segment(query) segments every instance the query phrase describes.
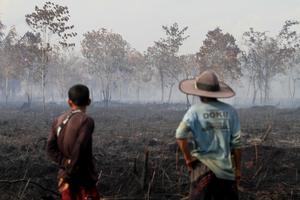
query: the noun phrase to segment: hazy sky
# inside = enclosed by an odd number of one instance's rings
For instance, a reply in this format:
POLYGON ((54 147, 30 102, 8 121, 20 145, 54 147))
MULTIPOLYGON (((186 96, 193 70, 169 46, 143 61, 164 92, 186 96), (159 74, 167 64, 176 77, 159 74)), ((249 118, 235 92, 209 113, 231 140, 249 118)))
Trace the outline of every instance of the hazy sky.
MULTIPOLYGON (((188 26, 189 28, 187 32, 190 36, 182 48, 181 53, 194 53, 199 49, 208 30, 211 30, 218 26, 225 32, 228 32, 234 35, 239 42, 241 38, 242 33, 252 27, 261 31, 270 31, 273 35, 280 29, 284 21, 288 19, 293 19, 300 20, 300 0, 83 0, 56 0, 55 2, 69 7, 71 17, 71 21, 75 26, 75 31, 79 32, 78 43, 82 38, 82 33, 93 29, 104 28, 120 33, 132 46, 138 50, 143 51, 156 40, 163 36, 161 25, 170 25, 176 21, 182 26, 188 26)), ((14 24, 20 34, 29 29, 25 22, 25 14, 31 13, 34 9, 35 5, 42 5, 44 1, 40 0, 0 0, 0 19, 8 28, 14 24)))

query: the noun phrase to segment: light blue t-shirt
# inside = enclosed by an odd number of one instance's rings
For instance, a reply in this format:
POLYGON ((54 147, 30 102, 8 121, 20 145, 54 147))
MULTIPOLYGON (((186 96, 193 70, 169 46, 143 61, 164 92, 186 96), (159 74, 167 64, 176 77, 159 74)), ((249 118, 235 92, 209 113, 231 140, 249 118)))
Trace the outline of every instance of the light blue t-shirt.
POLYGON ((217 101, 206 103, 201 103, 193 105, 186 113, 184 117, 176 131, 176 139, 186 139, 191 131, 192 132, 195 146, 191 153, 195 157, 197 158, 211 170, 213 171, 218 178, 230 180, 235 180, 234 167, 231 157, 231 150, 237 148, 241 148, 240 133, 240 122, 236 110, 231 106, 225 103, 217 101))

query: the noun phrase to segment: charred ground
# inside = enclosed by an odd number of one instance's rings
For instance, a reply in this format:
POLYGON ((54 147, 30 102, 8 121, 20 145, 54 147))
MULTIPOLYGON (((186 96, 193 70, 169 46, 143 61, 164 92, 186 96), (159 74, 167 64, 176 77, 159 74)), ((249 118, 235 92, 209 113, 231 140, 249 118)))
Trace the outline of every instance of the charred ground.
MULTIPOLYGON (((100 105, 94 105, 89 110, 89 114, 95 119, 96 125, 94 136, 94 152, 99 174, 99 191, 109 199, 179 199, 186 196, 189 188, 188 175, 186 168, 183 163, 182 156, 178 151, 174 136, 175 130, 185 111, 184 105, 122 105, 118 104, 107 108, 100 105)), ((242 200, 260 199, 269 200, 289 199, 293 200, 300 199, 300 185, 298 175, 300 167, 300 109, 280 109, 273 107, 254 107, 239 110, 243 132, 243 177, 240 192, 242 200)), ((51 127, 52 120, 67 108, 53 104, 48 106, 45 114, 41 108, 21 109, 17 106, 2 107, 0 117, 0 199, 57 199, 56 178, 57 166, 49 161, 45 153, 46 139, 51 127)))

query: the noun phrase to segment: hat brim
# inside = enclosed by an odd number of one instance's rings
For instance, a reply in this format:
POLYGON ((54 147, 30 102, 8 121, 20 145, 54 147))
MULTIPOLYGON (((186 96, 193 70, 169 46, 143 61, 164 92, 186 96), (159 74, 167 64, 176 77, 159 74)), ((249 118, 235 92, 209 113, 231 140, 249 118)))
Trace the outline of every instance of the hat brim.
POLYGON ((179 83, 179 87, 180 91, 186 94, 191 95, 207 97, 214 98, 229 98, 235 96, 235 93, 231 87, 230 87, 226 84, 222 82, 218 83, 220 84, 220 90, 218 91, 209 91, 198 89, 195 86, 195 79, 186 79, 188 80, 184 80, 179 83))

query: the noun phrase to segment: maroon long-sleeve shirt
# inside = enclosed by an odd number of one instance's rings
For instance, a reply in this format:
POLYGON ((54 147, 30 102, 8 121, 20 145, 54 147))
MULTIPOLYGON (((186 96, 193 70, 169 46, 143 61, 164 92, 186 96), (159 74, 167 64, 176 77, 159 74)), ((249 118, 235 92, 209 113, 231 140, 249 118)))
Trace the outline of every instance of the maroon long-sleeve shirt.
POLYGON ((97 175, 94 164, 93 160, 92 147, 92 135, 94 128, 94 120, 83 112, 78 112, 73 114, 72 116, 62 129, 58 135, 57 131, 62 122, 71 114, 71 110, 62 115, 57 118, 53 123, 51 132, 48 138, 47 145, 47 152, 50 159, 57 163, 60 167, 58 178, 64 178, 66 181, 73 182, 80 185, 87 186, 95 184, 97 180, 97 175))

